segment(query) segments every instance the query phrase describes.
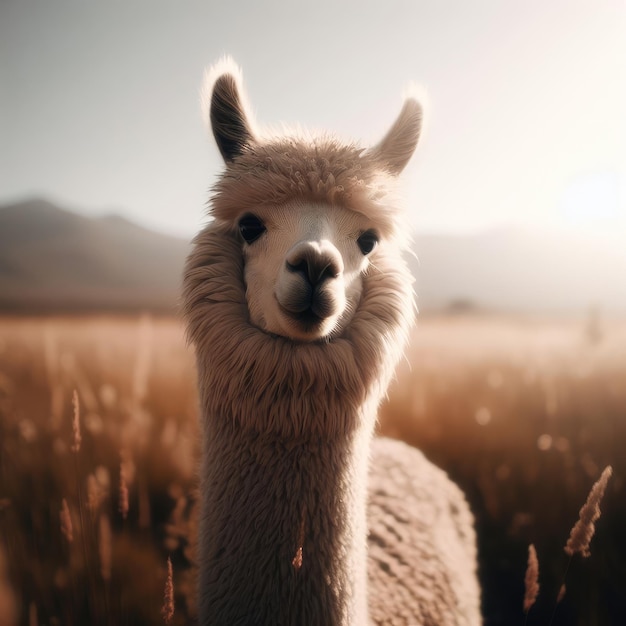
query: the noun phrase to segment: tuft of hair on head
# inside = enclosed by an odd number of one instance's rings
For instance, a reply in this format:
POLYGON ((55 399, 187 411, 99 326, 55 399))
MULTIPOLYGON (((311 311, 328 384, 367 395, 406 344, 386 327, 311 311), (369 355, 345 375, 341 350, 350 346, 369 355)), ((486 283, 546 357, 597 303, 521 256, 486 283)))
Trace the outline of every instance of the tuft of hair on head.
POLYGON ((569 538, 564 549, 567 554, 572 556, 576 553, 580 553, 584 557, 589 557, 590 553, 589 546, 595 532, 595 523, 599 518, 601 514, 600 503, 604 495, 608 481, 612 474, 612 466, 607 466, 602 473, 600 477, 593 485, 586 501, 579 513, 579 519, 571 530, 569 538))
POLYGON ((225 56, 219 61, 206 71, 201 92, 201 103, 203 117, 206 127, 211 129, 218 148, 227 166, 256 141, 253 117, 243 86, 242 73, 240 68, 230 56, 225 56))

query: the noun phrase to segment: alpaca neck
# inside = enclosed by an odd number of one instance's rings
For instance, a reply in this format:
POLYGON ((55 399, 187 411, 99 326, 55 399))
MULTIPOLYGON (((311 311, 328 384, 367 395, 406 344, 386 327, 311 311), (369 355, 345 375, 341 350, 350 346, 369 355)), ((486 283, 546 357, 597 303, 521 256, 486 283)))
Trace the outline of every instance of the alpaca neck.
POLYGON ((200 545, 200 624, 307 624, 325 626, 367 624, 365 497, 368 447, 371 430, 362 428, 335 439, 305 437, 299 440, 288 440, 279 435, 257 432, 223 424, 208 427, 204 444, 203 493, 200 545))
POLYGON ((411 279, 403 260, 391 249, 372 264, 364 280, 361 301, 344 332, 327 342, 303 344, 267 334, 249 324, 240 241, 228 226, 214 222, 196 239, 196 249, 187 262, 185 281, 185 311, 190 336, 196 347, 203 431, 202 501, 199 525, 199 624, 284 624, 357 625, 366 624, 366 535, 365 512, 367 457, 377 409, 401 353, 413 315, 411 279))

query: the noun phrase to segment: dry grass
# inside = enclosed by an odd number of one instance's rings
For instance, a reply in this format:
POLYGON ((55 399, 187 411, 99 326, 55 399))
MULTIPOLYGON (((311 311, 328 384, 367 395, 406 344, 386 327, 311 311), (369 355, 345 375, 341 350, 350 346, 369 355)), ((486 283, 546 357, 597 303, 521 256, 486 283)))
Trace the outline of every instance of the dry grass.
MULTIPOLYGON (((163 624, 161 611, 168 558, 172 559, 176 611, 170 623, 186 624, 193 613, 195 469, 197 454, 196 397, 192 354, 185 348, 182 329, 176 320, 143 318, 94 318, 0 319, 0 550, 5 556, 4 588, 0 571, 0 591, 15 599, 23 624, 163 624), (65 498, 74 541, 64 540, 59 515, 65 498), (80 402, 80 431, 76 430, 72 400, 75 388, 80 402)), ((626 460, 622 452, 626 436, 626 323, 604 323, 600 334, 589 335, 583 322, 557 324, 539 321, 454 317, 423 320, 382 413, 382 431, 418 445, 462 485, 477 516, 486 624, 523 624, 524 575, 529 542, 536 545, 542 571, 541 590, 527 623, 546 624, 551 614, 567 562, 562 547, 590 488, 604 466, 612 464, 615 473, 607 488, 589 559, 574 561, 568 574, 566 595, 556 612, 554 624, 626 624, 626 553, 624 487, 626 460)))
POLYGON ((123 319, 0 319, 0 544, 5 552, 9 581, 19 601, 22 623, 29 623, 28 615, 36 614, 35 624, 87 624, 159 624, 167 559, 170 553, 181 598, 171 624, 183 624, 190 608, 192 581, 188 522, 175 524, 176 505, 183 497, 186 509, 179 513, 187 520, 194 501, 195 459, 197 455, 195 386, 191 355, 185 346, 182 329, 177 322, 144 317, 123 319), (81 405, 72 402, 75 388, 81 405))
POLYGON ((604 498, 603 513, 591 547, 591 559, 574 561, 567 575, 567 594, 557 610, 553 624, 626 624, 626 535, 622 532, 626 521, 626 503, 624 495, 626 424, 626 324, 622 321, 603 322, 601 333, 591 335, 585 320, 556 323, 543 320, 453 317, 422 320, 406 362, 382 412, 383 432, 402 438, 423 449, 429 458, 446 468, 465 490, 477 518, 481 580, 483 584, 485 624, 523 624, 518 608, 524 595, 524 567, 528 543, 535 544, 542 569, 541 592, 527 623, 548 624, 568 560, 562 548, 592 485, 606 465, 613 465, 614 474, 604 498))

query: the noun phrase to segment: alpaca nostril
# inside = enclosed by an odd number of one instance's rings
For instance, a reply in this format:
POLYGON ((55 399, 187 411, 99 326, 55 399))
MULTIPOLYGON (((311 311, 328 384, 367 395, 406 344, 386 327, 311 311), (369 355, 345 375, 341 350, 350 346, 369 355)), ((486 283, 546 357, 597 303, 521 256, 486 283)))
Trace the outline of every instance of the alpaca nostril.
POLYGON ((325 280, 334 278, 338 278, 341 272, 335 263, 330 259, 322 269, 319 275, 318 283, 325 280))
POLYGON ((288 270, 293 273, 300 273, 304 275, 304 276, 308 278, 308 266, 307 262, 303 259, 298 262, 293 264, 286 260, 286 265, 288 270))
POLYGON ((337 278, 341 272, 337 264, 331 259, 324 257, 304 257, 294 264, 286 260, 286 265, 288 270, 293 273, 300 273, 313 287, 329 279, 337 278))

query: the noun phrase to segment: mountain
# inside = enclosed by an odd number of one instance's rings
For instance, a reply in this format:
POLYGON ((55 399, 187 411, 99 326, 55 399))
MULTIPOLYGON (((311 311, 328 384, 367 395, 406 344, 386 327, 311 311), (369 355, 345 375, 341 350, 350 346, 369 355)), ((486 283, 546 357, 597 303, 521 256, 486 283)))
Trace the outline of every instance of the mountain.
POLYGON ((142 228, 118 216, 88 218, 64 210, 45 200, 33 199, 0 208, 0 310, 7 312, 22 312, 37 313, 105 311, 132 312, 136 311, 173 312, 178 304, 183 263, 189 248, 188 242, 142 228))
MULTIPOLYGON (((44 200, 34 199, 0 208, 0 311, 29 313, 175 311, 178 307, 182 269, 190 246, 187 241, 148 230, 115 215, 98 218, 88 218, 64 210, 44 200)), ((588 237, 513 229, 499 229, 472 236, 431 235, 417 236, 415 243, 416 257, 408 258, 417 279, 418 305, 421 311, 472 310, 550 314, 586 314, 592 306, 607 314, 626 314, 626 246, 620 246, 618 238, 601 240, 588 237)))

